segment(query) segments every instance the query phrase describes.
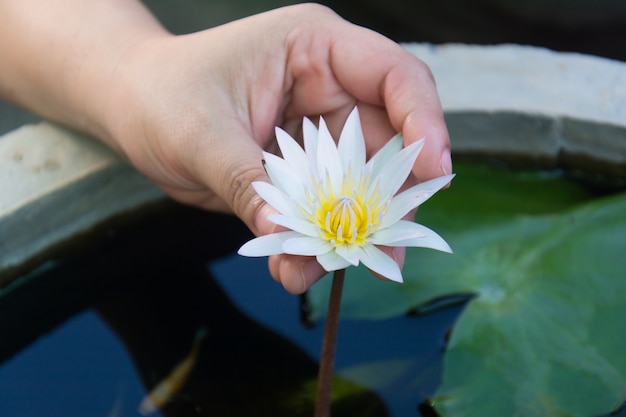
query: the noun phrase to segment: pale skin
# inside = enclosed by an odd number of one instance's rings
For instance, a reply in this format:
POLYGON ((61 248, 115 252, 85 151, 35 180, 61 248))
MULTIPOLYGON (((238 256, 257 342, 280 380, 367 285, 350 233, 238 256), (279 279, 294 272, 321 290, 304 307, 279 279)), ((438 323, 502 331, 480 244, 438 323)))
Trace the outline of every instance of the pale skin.
MULTIPOLYGON (((402 131, 407 144, 426 136, 426 144, 413 169, 414 179, 421 181, 451 173, 450 144, 434 80, 427 66, 390 40, 370 30, 350 24, 325 7, 313 4, 290 6, 192 34, 176 36, 168 32, 138 0, 2 0, 0 8, 0 96, 42 116, 93 135, 113 148, 176 200, 209 210, 235 213, 256 235, 272 233, 277 227, 266 218, 276 211, 262 201, 250 185, 254 181, 269 181, 263 169, 261 150, 276 151, 273 130, 277 124, 295 136, 303 118, 323 115, 335 137, 355 104, 359 106, 369 156, 398 131, 402 131)), ((302 293, 326 273, 313 258, 276 254, 267 261, 271 275, 291 293, 302 293)), ((404 259, 404 249, 387 249, 400 266, 404 259)))

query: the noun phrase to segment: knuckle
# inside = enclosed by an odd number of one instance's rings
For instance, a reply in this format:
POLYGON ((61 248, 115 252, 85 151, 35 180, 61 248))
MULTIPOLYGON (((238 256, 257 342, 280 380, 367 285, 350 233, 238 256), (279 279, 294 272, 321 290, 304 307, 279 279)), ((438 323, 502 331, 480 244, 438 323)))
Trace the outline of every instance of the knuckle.
POLYGON ((226 170, 226 175, 223 183, 227 185, 224 193, 227 204, 232 208, 233 212, 245 222, 251 229, 255 224, 253 224, 256 213, 264 202, 260 196, 255 192, 252 186, 252 182, 265 176, 262 166, 252 167, 240 165, 232 167, 226 170))
POLYGON ((321 4, 315 3, 304 3, 294 6, 300 13, 309 18, 311 14, 324 14, 329 15, 336 16, 336 14, 332 9, 327 6, 321 4))

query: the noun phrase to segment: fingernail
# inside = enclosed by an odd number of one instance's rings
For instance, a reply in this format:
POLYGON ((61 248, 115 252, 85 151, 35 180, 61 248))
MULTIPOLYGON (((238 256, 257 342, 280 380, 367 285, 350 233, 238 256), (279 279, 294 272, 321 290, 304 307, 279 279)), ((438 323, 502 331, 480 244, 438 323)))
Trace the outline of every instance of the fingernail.
POLYGON ((448 175, 452 173, 452 165, 451 154, 449 149, 445 149, 441 155, 440 162, 440 169, 443 175, 448 175))

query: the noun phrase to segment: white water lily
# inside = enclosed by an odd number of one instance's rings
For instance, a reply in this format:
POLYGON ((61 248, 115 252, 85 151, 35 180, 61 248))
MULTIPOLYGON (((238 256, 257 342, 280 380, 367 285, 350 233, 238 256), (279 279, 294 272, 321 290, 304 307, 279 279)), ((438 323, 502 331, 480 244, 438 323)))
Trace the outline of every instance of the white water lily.
POLYGON ((402 135, 396 135, 367 162, 365 143, 356 107, 347 119, 336 145, 322 117, 318 128, 306 117, 303 122, 304 149, 282 129, 276 127, 276 136, 283 158, 264 152, 266 172, 273 183, 257 182, 252 184, 256 192, 281 214, 270 216, 269 220, 289 230, 255 238, 242 246, 237 253, 246 256, 266 256, 282 253, 315 257, 326 271, 334 271, 362 263, 371 270, 393 281, 402 282, 401 271, 395 261, 377 246, 397 246, 426 247, 450 253, 450 247, 439 235, 425 226, 402 219, 406 214, 417 207, 452 180, 455 175, 447 175, 423 182, 395 195, 406 180, 424 143, 424 138, 402 149, 402 135))

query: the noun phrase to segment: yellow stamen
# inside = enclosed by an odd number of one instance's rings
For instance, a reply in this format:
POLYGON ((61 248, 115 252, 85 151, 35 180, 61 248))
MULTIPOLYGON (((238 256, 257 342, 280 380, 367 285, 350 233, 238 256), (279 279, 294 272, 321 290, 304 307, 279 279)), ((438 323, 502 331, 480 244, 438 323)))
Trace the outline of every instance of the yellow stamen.
POLYGON ((342 194, 337 196, 333 190, 329 175, 327 171, 324 176, 314 181, 311 188, 307 189, 307 199, 311 204, 309 208, 301 207, 307 218, 317 225, 321 237, 336 247, 345 244, 355 244, 361 246, 368 244, 367 239, 377 229, 389 197, 380 196, 380 183, 370 184, 370 174, 366 172, 357 181, 350 175, 344 175, 340 189, 342 194))

